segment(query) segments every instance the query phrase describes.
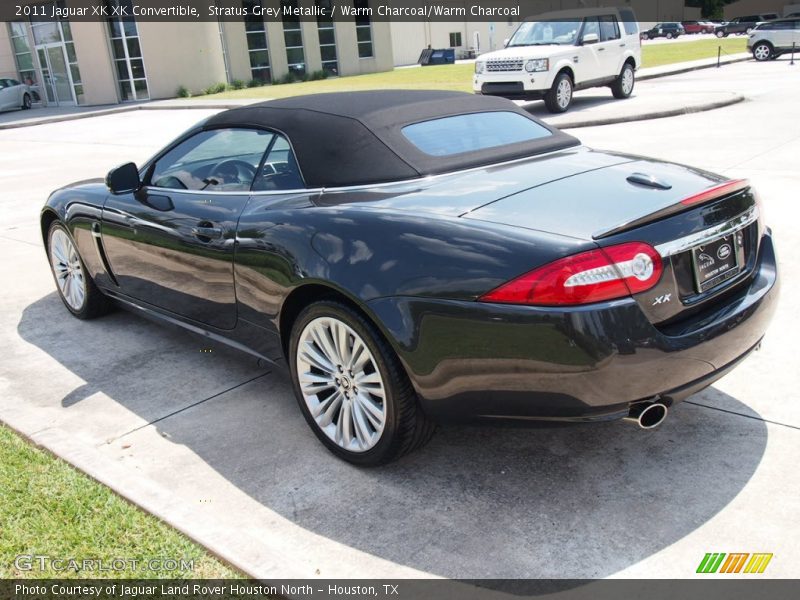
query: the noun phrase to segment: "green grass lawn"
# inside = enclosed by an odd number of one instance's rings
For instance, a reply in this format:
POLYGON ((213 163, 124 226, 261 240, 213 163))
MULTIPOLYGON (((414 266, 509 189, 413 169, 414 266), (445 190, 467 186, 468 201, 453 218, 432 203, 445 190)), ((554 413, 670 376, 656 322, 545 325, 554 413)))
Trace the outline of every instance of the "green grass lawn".
MULTIPOLYGON (((211 99, 279 98, 314 93, 384 89, 435 89, 471 92, 472 75, 474 68, 471 63, 417 68, 402 68, 387 72, 298 83, 250 88, 201 97, 211 99)), ((730 54, 746 51, 746 38, 709 39, 686 42, 652 44, 643 48, 643 68, 707 58, 717 57, 717 47, 722 46, 724 52, 730 54)))
POLYGON ((0 424, 0 578, 30 577, 89 578, 93 577, 114 578, 237 578, 241 575, 219 562, 203 549, 167 525, 124 500, 109 489, 44 451, 35 447, 7 428, 0 424), (194 561, 194 570, 164 571, 137 570, 116 572, 35 570, 21 571, 14 568, 15 557, 22 554, 47 556, 60 559, 99 559, 108 562, 117 558, 137 560, 141 566, 151 559, 168 559, 194 561))
POLYGON ((643 64, 644 68, 717 57, 718 49, 721 45, 723 52, 722 56, 746 52, 746 37, 731 37, 720 39, 706 39, 689 42, 660 43, 643 46, 643 64))

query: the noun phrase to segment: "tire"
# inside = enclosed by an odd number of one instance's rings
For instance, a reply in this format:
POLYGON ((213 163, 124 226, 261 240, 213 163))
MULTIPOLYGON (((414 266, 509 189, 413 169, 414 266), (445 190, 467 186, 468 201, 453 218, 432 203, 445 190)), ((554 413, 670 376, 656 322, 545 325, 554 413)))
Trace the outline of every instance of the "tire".
POLYGON ((674 35, 670 32, 668 32, 665 37, 668 39, 674 39, 672 38, 677 36, 672 36, 674 35))
POLYGON ((91 278, 87 274, 86 267, 77 251, 73 239, 65 227, 56 220, 50 227, 47 238, 47 255, 58 293, 67 309, 76 317, 82 319, 92 319, 106 314, 112 307, 111 301, 96 286, 91 278))
POLYGON ((774 49, 769 43, 765 42, 758 42, 753 48, 752 52, 754 59, 761 62, 773 59, 774 53, 774 49))
POLYGON ((417 396, 398 358, 373 324, 353 309, 337 301, 320 301, 310 305, 299 314, 292 328, 289 346, 289 358, 293 388, 304 417, 318 438, 332 453, 346 461, 359 466, 376 466, 390 462, 424 445, 434 433, 435 425, 421 410, 417 396), (344 353, 340 353, 341 342, 335 344, 334 339, 346 340, 344 353), (353 359, 353 351, 359 352, 355 363, 345 364, 353 359))
POLYGON ((32 105, 32 100, 30 94, 26 93, 25 93, 23 97, 23 100, 21 108, 24 110, 28 110, 31 109, 32 105))
POLYGON ((643 40, 649 40, 649 34, 643 32, 641 36, 643 40))
POLYGON ((563 113, 567 111, 572 103, 573 95, 574 92, 572 79, 569 74, 565 72, 561 72, 557 76, 551 88, 545 95, 545 105, 549 112, 554 113, 563 113))
POLYGON ((635 72, 633 66, 628 62, 626 62, 623 67, 618 77, 611 86, 613 96, 617 99, 625 99, 630 97, 635 86, 635 72))
POLYGON ((717 31, 715 34, 717 38, 720 38, 727 37, 727 33, 726 33, 722 31, 717 31))

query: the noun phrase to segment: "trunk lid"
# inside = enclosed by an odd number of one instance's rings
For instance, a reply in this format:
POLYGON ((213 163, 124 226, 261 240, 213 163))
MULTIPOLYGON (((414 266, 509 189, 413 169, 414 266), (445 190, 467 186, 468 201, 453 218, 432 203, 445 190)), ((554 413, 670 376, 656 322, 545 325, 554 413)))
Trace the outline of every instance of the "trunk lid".
POLYGON ((747 186, 725 187, 726 178, 686 166, 633 157, 629 161, 559 179, 494 201, 464 214, 464 218, 526 228, 593 241, 600 247, 635 241, 649 243, 661 254, 664 270, 656 287, 633 296, 650 320, 669 335, 680 335, 700 326, 725 304, 725 300, 743 289, 754 271, 761 233, 755 193, 747 186), (683 205, 681 201, 720 186, 722 193, 697 204, 683 205))

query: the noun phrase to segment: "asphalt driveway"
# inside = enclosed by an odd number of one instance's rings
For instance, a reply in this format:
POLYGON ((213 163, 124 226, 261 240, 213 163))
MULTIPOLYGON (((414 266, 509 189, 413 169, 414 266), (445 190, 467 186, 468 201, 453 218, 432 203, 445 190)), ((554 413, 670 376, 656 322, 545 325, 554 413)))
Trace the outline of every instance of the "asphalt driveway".
MULTIPOLYGON (((775 231, 783 273, 782 303, 762 350, 713 387, 675 408, 659 431, 645 432, 623 423, 517 428, 443 427, 425 449, 383 469, 362 470, 343 463, 325 451, 305 424, 282 371, 198 337, 121 311, 91 323, 71 318, 56 296, 38 233, 37 214, 48 192, 64 183, 97 175, 126 160, 140 160, 210 111, 142 111, 0 132, 1 180, 0 245, 4 290, 0 326, 4 358, 0 366, 0 418, 181 529, 257 577, 380 577, 435 576, 479 578, 692 577, 705 552, 774 552, 766 577, 796 577, 800 556, 796 459, 800 445, 796 344, 800 331, 794 309, 800 265, 797 157, 800 153, 800 120, 796 119, 800 74, 784 61, 726 66, 731 91, 745 93, 749 101, 713 112, 575 131, 589 146, 641 153, 750 178, 762 194, 767 218, 775 231)), ((670 83, 693 91, 705 85, 703 72, 673 77, 670 83)))

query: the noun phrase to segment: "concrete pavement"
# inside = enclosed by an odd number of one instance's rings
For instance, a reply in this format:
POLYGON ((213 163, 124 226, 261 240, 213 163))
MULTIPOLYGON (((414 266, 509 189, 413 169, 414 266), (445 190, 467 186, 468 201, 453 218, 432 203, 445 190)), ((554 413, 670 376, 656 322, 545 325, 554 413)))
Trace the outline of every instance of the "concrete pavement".
MULTIPOLYGON (((125 159, 141 160, 209 111, 144 111, 0 132, 0 152, 4 157, 0 222, 4 300, 0 310, 0 334, 6 358, 0 365, 0 419, 172 524, 246 572, 256 577, 691 577, 705 552, 774 552, 766 577, 796 577, 800 558, 796 458, 800 445, 795 342, 800 334, 792 303, 800 283, 796 157, 800 151, 800 123, 795 117, 800 75, 783 60, 770 63, 730 65, 717 84, 746 94, 749 101, 712 112, 576 131, 587 145, 655 156, 751 179, 762 194, 767 218, 776 234, 783 275, 783 300, 761 351, 708 390, 675 409, 660 430, 646 433, 623 423, 527 429, 444 427, 423 450, 382 469, 360 470, 338 461, 319 444, 301 417, 285 375, 236 352, 121 311, 91 323, 76 320, 60 305, 46 264, 37 225, 37 214, 49 190, 70 181, 102 174, 125 159)), ((711 84, 700 72, 680 75, 684 88, 711 84)))

